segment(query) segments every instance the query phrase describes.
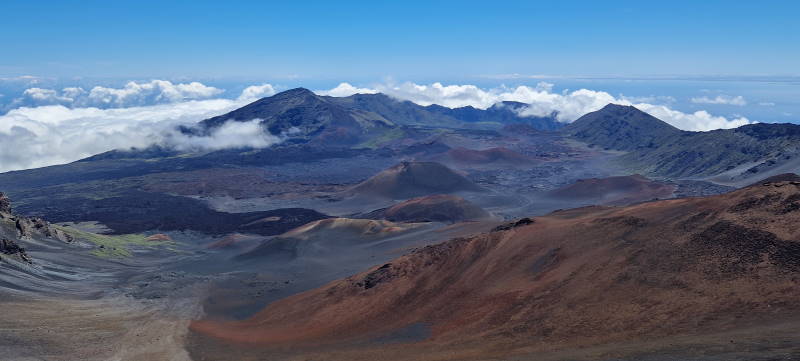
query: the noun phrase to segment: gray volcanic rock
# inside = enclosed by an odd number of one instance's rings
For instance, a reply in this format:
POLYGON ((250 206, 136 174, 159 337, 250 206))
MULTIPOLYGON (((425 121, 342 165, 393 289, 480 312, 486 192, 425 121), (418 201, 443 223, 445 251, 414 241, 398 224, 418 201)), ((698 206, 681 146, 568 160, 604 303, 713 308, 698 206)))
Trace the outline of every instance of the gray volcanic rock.
POLYGON ((0 192, 0 218, 7 218, 11 216, 12 209, 11 208, 11 202, 10 200, 4 193, 0 192))
POLYGON ((15 225, 18 237, 23 238, 30 238, 37 234, 43 237, 60 240, 64 242, 72 242, 74 237, 54 227, 48 222, 41 218, 37 217, 30 217, 15 216, 15 225))
MULTIPOLYGON (((18 245, 15 241, 4 238, 0 240, 0 254, 16 258, 18 260, 27 263, 32 263, 32 259, 27 255, 25 248, 18 245)), ((0 260, 2 260, 1 256, 0 260)))
POLYGON ((0 192, 0 255, 21 262, 32 264, 33 260, 27 253, 25 247, 21 246, 25 241, 34 240, 40 240, 44 238, 70 243, 74 238, 70 235, 53 226, 48 222, 43 219, 35 217, 25 217, 13 213, 10 200, 5 194, 0 192))

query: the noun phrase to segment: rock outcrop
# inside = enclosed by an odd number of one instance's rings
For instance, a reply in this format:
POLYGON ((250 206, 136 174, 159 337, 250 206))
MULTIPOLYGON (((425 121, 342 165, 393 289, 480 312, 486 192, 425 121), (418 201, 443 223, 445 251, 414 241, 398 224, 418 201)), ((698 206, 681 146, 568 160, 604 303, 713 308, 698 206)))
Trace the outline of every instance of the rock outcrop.
POLYGON ((6 218, 10 218, 12 215, 11 202, 10 200, 4 193, 0 192, 0 219, 6 218))
POLYGON ((71 242, 74 240, 72 236, 58 229, 43 219, 38 217, 31 217, 31 218, 19 216, 15 216, 15 227, 17 231, 17 236, 21 238, 30 238, 37 234, 46 238, 57 239, 66 242, 71 242))
MULTIPOLYGON (((0 254, 11 257, 15 258, 19 261, 25 262, 31 264, 32 260, 27 254, 25 248, 18 245, 15 241, 4 238, 0 240, 0 254)), ((4 258, 0 257, 0 259, 1 260, 4 258)))

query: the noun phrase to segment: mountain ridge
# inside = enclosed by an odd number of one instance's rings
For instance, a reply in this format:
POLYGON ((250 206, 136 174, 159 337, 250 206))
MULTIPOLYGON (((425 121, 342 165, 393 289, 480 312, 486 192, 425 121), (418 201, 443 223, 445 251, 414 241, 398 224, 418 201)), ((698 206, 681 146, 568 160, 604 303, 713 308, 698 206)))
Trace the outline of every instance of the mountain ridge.
POLYGON ((586 114, 562 130, 562 134, 589 144, 611 150, 620 150, 628 153, 619 158, 631 171, 659 177, 707 177, 728 172, 732 174, 714 180, 745 184, 754 177, 773 172, 786 172, 779 165, 800 163, 800 124, 750 124, 731 129, 722 129, 700 132, 680 130, 632 106, 610 104, 599 110, 586 114))

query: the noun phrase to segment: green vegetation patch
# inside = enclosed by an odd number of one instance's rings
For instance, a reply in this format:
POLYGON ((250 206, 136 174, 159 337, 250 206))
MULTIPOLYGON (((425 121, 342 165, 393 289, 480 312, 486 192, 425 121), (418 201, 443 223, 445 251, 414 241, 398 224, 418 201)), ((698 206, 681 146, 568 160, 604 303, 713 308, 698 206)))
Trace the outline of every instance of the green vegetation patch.
POLYGON ((387 131, 378 136, 372 138, 355 146, 356 149, 361 148, 368 148, 373 149, 377 148, 386 143, 403 138, 405 135, 405 131, 400 128, 395 128, 387 131))
POLYGON ((89 253, 95 256, 105 258, 123 258, 132 256, 130 246, 143 246, 147 247, 166 246, 174 246, 174 241, 149 241, 147 235, 139 234, 111 235, 98 234, 83 231, 69 227, 56 226, 61 230, 71 235, 78 240, 86 241, 94 244, 98 247, 94 249, 89 253))

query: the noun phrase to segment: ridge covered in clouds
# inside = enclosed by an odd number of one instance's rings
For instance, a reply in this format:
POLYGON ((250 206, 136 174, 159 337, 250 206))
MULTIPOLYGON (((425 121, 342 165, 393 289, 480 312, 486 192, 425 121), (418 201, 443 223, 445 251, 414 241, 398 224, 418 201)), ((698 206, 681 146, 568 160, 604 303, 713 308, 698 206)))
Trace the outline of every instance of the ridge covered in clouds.
MULTIPOLYGON (((77 87, 69 87, 58 90, 36 87, 26 89, 18 105, 0 117, 0 171, 21 169, 66 163, 110 150, 161 144, 185 150, 211 150, 236 147, 266 147, 282 141, 281 137, 271 135, 260 127, 257 120, 222 127, 205 136, 189 136, 176 131, 177 126, 186 125, 239 108, 259 98, 275 94, 277 89, 272 84, 250 85, 233 99, 220 97, 224 90, 197 82, 175 84, 165 80, 155 80, 148 82, 130 82, 121 88, 95 87, 88 90, 77 87)), ((556 112, 559 121, 570 122, 589 112, 597 110, 609 103, 633 105, 683 130, 707 130, 734 127, 750 123, 746 118, 729 119, 702 111, 686 113, 672 109, 666 105, 648 103, 622 97, 615 97, 606 92, 583 89, 554 93, 552 84, 542 82, 535 86, 501 87, 486 89, 473 85, 444 85, 440 83, 424 85, 407 82, 400 84, 380 84, 369 87, 357 87, 345 82, 329 90, 316 90, 319 95, 346 96, 358 93, 383 93, 398 99, 411 101, 421 105, 437 104, 448 107, 471 106, 484 109, 502 101, 514 101, 530 104, 520 110, 521 115, 547 116, 556 112)))
POLYGON ((682 130, 695 131, 705 131, 717 129, 732 128, 752 123, 747 118, 741 117, 730 119, 720 116, 715 116, 703 110, 687 113, 675 110, 666 105, 643 102, 641 100, 657 100, 658 98, 645 99, 639 98, 616 97, 606 92, 586 89, 558 92, 553 92, 553 84, 541 82, 534 87, 527 86, 507 87, 503 86, 489 89, 485 89, 472 85, 445 85, 438 83, 423 85, 408 82, 400 84, 380 84, 370 88, 360 88, 344 83, 324 93, 339 96, 345 96, 357 93, 371 93, 380 92, 402 100, 409 100, 421 105, 437 104, 451 108, 469 106, 485 109, 501 101, 514 101, 530 104, 519 112, 522 116, 548 116, 555 112, 559 121, 569 123, 587 113, 598 110, 610 103, 625 105, 632 105, 682 130))
MULTIPOLYGON (((257 120, 222 127, 205 136, 191 136, 180 133, 176 130, 179 125, 192 125, 198 121, 236 109, 263 96, 274 95, 274 90, 270 84, 247 87, 237 99, 174 100, 164 104, 108 108, 90 107, 68 107, 64 105, 47 105, 12 109, 0 117, 0 171, 23 169, 66 163, 114 149, 144 148, 155 143, 183 150, 211 150, 235 147, 267 147, 282 140, 261 129, 257 120)), ((210 87, 203 87, 191 86, 196 90, 210 87)), ((200 94, 194 90, 186 94, 200 94)))

